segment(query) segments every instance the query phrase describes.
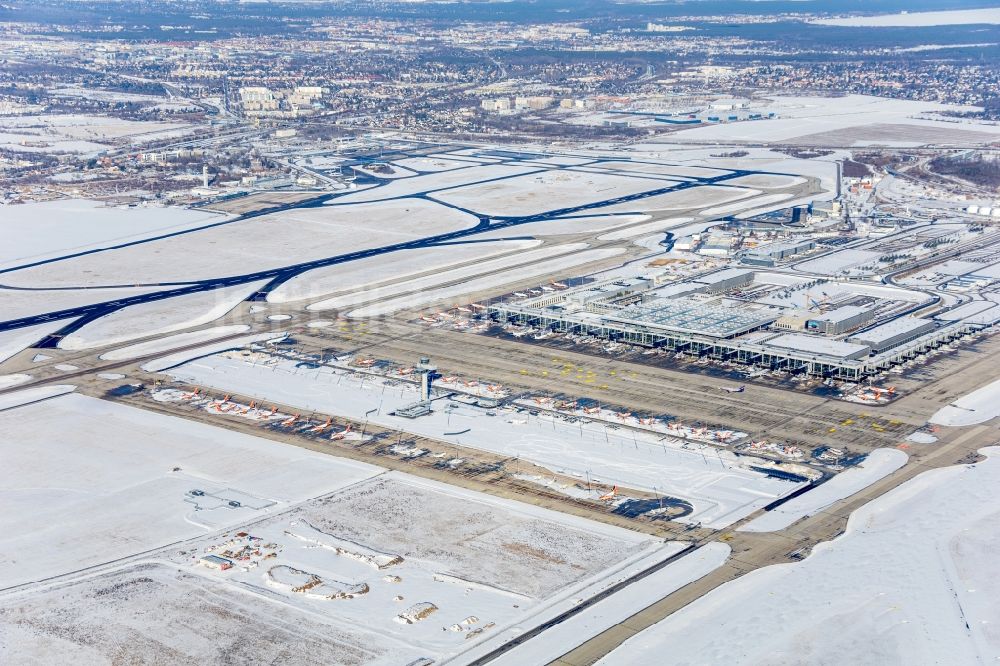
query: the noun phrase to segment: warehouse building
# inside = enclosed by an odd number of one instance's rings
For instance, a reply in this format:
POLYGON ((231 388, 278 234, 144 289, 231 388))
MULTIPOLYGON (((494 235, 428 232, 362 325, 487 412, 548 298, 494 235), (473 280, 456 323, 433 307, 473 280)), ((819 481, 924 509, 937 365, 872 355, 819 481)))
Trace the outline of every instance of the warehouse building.
POLYGON ((930 320, 911 317, 901 317, 865 331, 854 335, 846 339, 846 341, 870 346, 876 354, 894 348, 911 341, 936 328, 936 324, 930 320))
POLYGON ((806 329, 830 335, 839 335, 870 322, 874 317, 874 312, 869 308, 858 306, 842 306, 806 321, 806 329))
POLYGON ((804 253, 817 247, 815 241, 805 239, 776 243, 749 251, 741 257, 740 261, 747 265, 774 266, 778 261, 804 253))
POLYGON ((705 285, 705 291, 711 295, 722 293, 751 284, 755 275, 754 271, 734 268, 729 268, 711 274, 697 277, 690 281, 695 284, 705 285))

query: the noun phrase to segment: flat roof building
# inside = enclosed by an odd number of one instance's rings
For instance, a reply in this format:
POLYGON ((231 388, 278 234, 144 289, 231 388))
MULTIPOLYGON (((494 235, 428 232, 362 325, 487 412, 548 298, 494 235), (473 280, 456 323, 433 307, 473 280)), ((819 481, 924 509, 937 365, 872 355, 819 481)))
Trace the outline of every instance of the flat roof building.
POLYGON ((807 354, 811 354, 838 359, 857 359, 867 356, 871 350, 867 345, 855 344, 818 336, 792 333, 782 335, 767 341, 766 346, 784 350, 790 350, 807 354))
POLYGON ((901 317, 849 337, 847 341, 870 346, 876 354, 906 343, 936 328, 935 321, 913 317, 901 317))

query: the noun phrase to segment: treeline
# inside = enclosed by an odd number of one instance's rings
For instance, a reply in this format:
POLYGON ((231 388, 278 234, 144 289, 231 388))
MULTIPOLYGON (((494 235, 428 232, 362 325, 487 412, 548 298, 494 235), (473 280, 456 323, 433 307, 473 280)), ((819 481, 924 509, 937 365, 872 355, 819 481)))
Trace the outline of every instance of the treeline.
POLYGON ((1000 160, 989 158, 974 154, 937 157, 930 162, 930 166, 933 171, 942 175, 956 177, 976 185, 1000 190, 1000 160))

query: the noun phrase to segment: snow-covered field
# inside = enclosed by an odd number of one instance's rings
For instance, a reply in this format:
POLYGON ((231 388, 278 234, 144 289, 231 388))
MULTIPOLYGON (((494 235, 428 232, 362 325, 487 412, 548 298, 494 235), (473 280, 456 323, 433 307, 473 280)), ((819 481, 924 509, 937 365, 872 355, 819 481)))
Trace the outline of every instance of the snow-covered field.
POLYGON ((68 321, 58 321, 0 332, 0 364, 15 355, 68 324, 68 321))
POLYGON ((113 664, 124 659, 137 664, 285 663, 300 666, 399 666, 420 658, 420 652, 383 638, 361 626, 347 626, 292 607, 262 589, 252 591, 211 579, 198 570, 182 570, 158 563, 146 563, 63 583, 39 592, 33 590, 0 599, 0 631, 4 636, 5 661, 14 664, 113 664))
POLYGON ((706 208, 736 201, 761 194, 760 190, 754 190, 723 186, 707 185, 656 195, 638 200, 614 204, 594 209, 590 212, 597 213, 630 212, 649 212, 706 208))
MULTIPOLYGON (((116 288, 58 289, 33 289, 29 288, 13 289, 0 288, 0 320, 8 321, 14 319, 106 302, 163 290, 165 287, 120 287, 116 288)), ((62 320, 60 327, 68 324, 69 320, 62 320)))
POLYGON ((121 140, 136 144, 156 139, 181 136, 193 130, 194 126, 185 124, 148 121, 134 121, 108 117, 71 114, 61 115, 44 114, 36 115, 0 117, 0 147, 22 152, 75 153, 96 153, 121 140))
POLYGON ((638 178, 609 174, 586 173, 580 171, 560 170, 522 176, 435 192, 432 196, 436 200, 491 216, 506 217, 530 215, 602 201, 671 186, 672 181, 638 178))
POLYGON ((948 110, 967 111, 970 107, 857 95, 839 97, 775 96, 755 104, 761 109, 778 113, 776 118, 743 122, 726 123, 681 130, 670 135, 671 142, 788 142, 793 141, 826 145, 856 145, 887 144, 905 146, 917 146, 937 140, 947 140, 948 135, 986 143, 1000 133, 1000 127, 984 123, 970 122, 955 123, 930 118, 925 115, 948 110))
MULTIPOLYGON (((5 629, 5 648, 29 661, 53 652, 68 660, 93 658, 103 652, 150 658, 158 647, 201 663, 213 663, 238 636, 252 662, 276 649, 275 642, 288 641, 283 660, 291 663, 408 664, 422 657, 452 657, 515 625, 529 627, 544 619, 550 611, 570 606, 578 596, 598 591, 641 563, 652 564, 678 551, 680 546, 634 532, 397 473, 357 474, 378 469, 358 465, 351 483, 342 477, 333 492, 279 513, 276 507, 248 524, 238 520, 226 533, 213 532, 102 575, 59 584, 56 598, 47 590, 26 590, 0 601, 0 621, 5 629), (212 570, 199 563, 207 553, 226 557, 235 564, 230 570, 212 570), (74 609, 53 625, 42 620, 55 602, 74 609), (320 653, 301 660, 294 655, 307 646, 320 653), (95 643, 83 637, 97 633, 114 639, 95 643), (155 607, 156 621, 140 619, 155 607), (245 624, 256 629, 259 635, 245 634, 245 624), (295 638, 285 634, 294 626, 295 638)), ((338 463, 336 459, 300 451, 309 462, 313 456, 338 463)), ((215 500, 207 495, 193 499, 207 505, 215 500)))
POLYGON ((172 369, 168 373, 183 381, 302 408, 374 423, 455 444, 519 458, 560 473, 676 497, 692 503, 694 511, 681 520, 713 527, 725 527, 802 485, 775 479, 742 465, 752 463, 753 458, 738 458, 728 451, 649 433, 617 430, 597 422, 575 424, 543 414, 536 417, 506 409, 489 418, 482 409, 439 400, 432 415, 410 420, 389 413, 418 399, 414 383, 389 387, 379 378, 358 379, 347 372, 325 366, 303 373, 292 360, 263 365, 215 354, 172 369))
POLYGON ((995 490, 1000 481, 1000 448, 985 449, 986 462, 928 471, 861 508, 852 515, 845 536, 820 545, 801 563, 765 567, 726 584, 637 635, 598 663, 604 666, 662 664, 665 653, 675 665, 732 663, 776 666, 798 664, 878 664, 888 666, 918 664, 976 664, 994 662, 1000 654, 1000 634, 994 630, 1000 593, 1000 566, 995 555, 1000 545, 1000 512, 996 507, 995 490))
POLYGON ((499 254, 526 250, 540 245, 542 241, 522 240, 512 240, 403 250, 390 255, 366 258, 344 264, 308 271, 289 280, 270 292, 267 297, 268 302, 281 303, 318 297, 328 294, 346 291, 367 290, 371 286, 428 272, 438 272, 466 262, 488 259, 499 254))
MULTIPOLYGON (((347 317, 358 318, 376 317, 410 308, 419 308, 444 299, 466 300, 470 295, 485 291, 498 292, 506 285, 533 278, 546 279, 586 264, 608 259, 625 253, 624 248, 606 248, 579 251, 569 255, 537 261, 518 268, 514 268, 468 280, 459 284, 431 289, 414 294, 390 299, 348 312, 347 317)), ((554 246, 556 250, 562 246, 554 246)))
POLYGON ((314 303, 307 309, 319 311, 333 309, 344 309, 410 292, 421 292, 425 294, 430 290, 452 282, 461 282, 460 287, 464 289, 469 279, 493 271, 520 264, 535 264, 551 257, 573 251, 584 250, 587 246, 583 242, 572 244, 552 246, 520 252, 517 256, 486 260, 465 266, 445 270, 426 276, 407 280, 390 285, 368 290, 360 290, 314 303))
POLYGON ((857 27, 919 27, 976 24, 1000 24, 1000 8, 977 9, 923 12, 911 12, 870 16, 858 16, 846 18, 816 19, 813 23, 832 26, 857 27))
POLYGON ((274 509, 342 487, 378 473, 380 468, 335 458, 231 431, 72 393, 1 412, 0 428, 5 434, 4 464, 0 468, 0 491, 5 509, 0 519, 0 578, 6 586, 57 575, 154 548, 213 529, 262 515, 258 509, 222 507, 198 510, 189 500, 188 490, 239 491, 276 504, 274 509))
POLYGON ((516 176, 543 170, 539 168, 506 165, 478 165, 467 163, 465 168, 429 173, 393 181, 364 191, 347 194, 331 201, 327 204, 334 207, 347 203, 382 201, 415 194, 516 176))
POLYGON ((194 228, 224 221, 228 217, 216 213, 172 207, 123 207, 103 206, 100 202, 78 199, 64 199, 52 201, 0 206, 0 231, 5 239, 0 251, 0 268, 7 268, 32 262, 194 228))
POLYGON ((1000 415, 1000 379, 961 397, 950 404, 940 409, 929 419, 930 423, 947 426, 967 426, 986 422, 1000 415))
POLYGON ((113 361, 134 359, 175 349, 242 333, 251 330, 249 325, 229 325, 212 327, 204 329, 162 337, 145 342, 130 345, 103 353, 99 358, 113 361))
POLYGON ((720 542, 711 542, 610 597, 602 600, 578 614, 548 629, 542 634, 505 653, 493 662, 499 666, 520 666, 526 664, 546 664, 554 661, 577 645, 626 620, 632 615, 649 606, 689 583, 698 580, 725 563, 731 551, 730 547, 720 542))
POLYGON ((295 209, 240 221, 235 223, 120 249, 5 274, 4 283, 15 286, 30 287, 179 282, 241 274, 334 256, 352 251, 396 243, 472 226, 478 222, 473 216, 424 200, 402 199, 387 202, 350 206, 295 209))
POLYGON ((908 459, 907 454, 898 449, 876 449, 858 466, 840 473, 818 487, 795 498, 740 527, 738 531, 763 532, 780 530, 807 516, 813 515, 840 500, 851 496, 902 467, 908 459))
POLYGON ((62 349, 79 350, 121 343, 147 336, 165 334, 191 327, 203 325, 222 317, 265 283, 259 282, 191 294, 170 299, 134 305, 101 317, 63 338, 58 345, 62 349))

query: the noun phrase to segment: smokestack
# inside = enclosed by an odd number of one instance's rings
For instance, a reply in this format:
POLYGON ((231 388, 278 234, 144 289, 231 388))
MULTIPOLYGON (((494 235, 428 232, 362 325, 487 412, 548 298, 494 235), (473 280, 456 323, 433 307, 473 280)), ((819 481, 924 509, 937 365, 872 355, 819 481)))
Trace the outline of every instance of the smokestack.
POLYGON ((203 181, 203 187, 208 188, 209 186, 209 173, 207 165, 203 165, 202 177, 203 181))

